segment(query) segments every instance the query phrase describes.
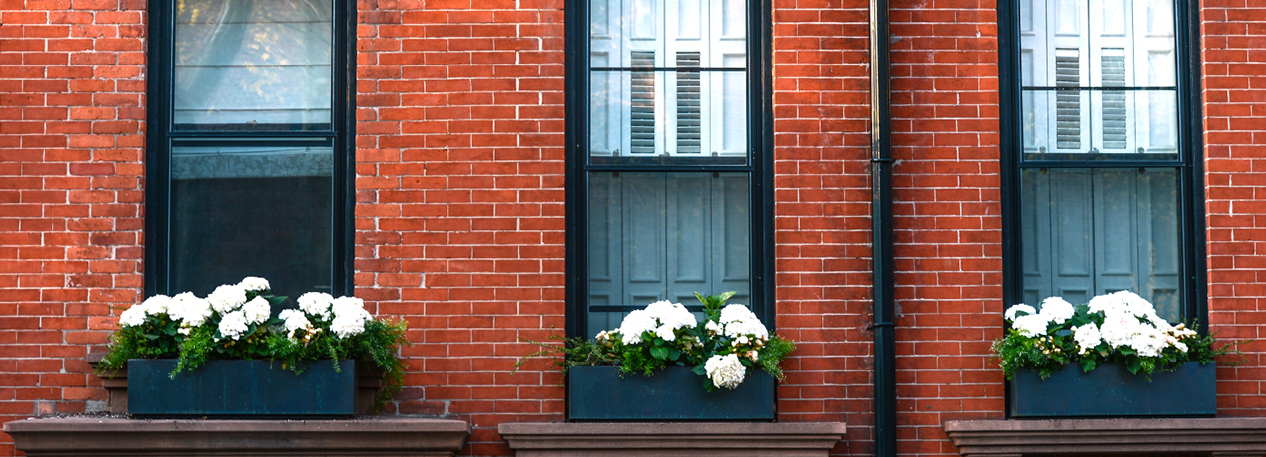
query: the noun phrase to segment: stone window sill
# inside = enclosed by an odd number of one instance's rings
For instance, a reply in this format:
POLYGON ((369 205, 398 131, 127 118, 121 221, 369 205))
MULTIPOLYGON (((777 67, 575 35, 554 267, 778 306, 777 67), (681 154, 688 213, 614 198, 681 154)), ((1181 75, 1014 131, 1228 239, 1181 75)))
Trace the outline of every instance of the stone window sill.
POLYGON ((12 421, 4 424, 4 431, 14 438, 16 448, 30 457, 51 456, 187 456, 194 455, 217 456, 263 455, 276 456, 345 455, 368 456, 452 456, 461 450, 469 433, 468 425, 464 421, 426 418, 391 417, 342 420, 144 420, 102 417, 60 417, 12 421))
POLYGON ((842 440, 846 427, 844 423, 808 422, 753 423, 745 422, 722 423, 502 423, 497 430, 519 457, 559 457, 600 455, 608 457, 690 455, 695 457, 724 456, 737 457, 752 456, 824 457, 842 440))
POLYGON ((1125 419, 976 420, 944 422, 944 429, 964 457, 1014 457, 1037 454, 1151 454, 1201 454, 1217 456, 1249 456, 1260 457, 1266 454, 1266 418, 1133 418, 1125 419))

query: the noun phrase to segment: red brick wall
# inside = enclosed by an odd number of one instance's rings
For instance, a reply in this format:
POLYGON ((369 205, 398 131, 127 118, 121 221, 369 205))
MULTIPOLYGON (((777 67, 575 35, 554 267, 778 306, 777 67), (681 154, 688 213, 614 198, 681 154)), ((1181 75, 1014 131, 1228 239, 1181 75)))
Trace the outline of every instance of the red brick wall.
MULTIPOLYGON (((511 377, 514 360, 533 349, 516 338, 540 339, 561 332, 564 309, 563 0, 360 0, 358 10, 355 291, 384 315, 408 319, 413 346, 405 349, 410 369, 395 414, 449 414, 472 422, 470 455, 506 455, 495 425, 508 421, 561 420, 563 405, 558 373, 539 361, 511 377)), ((144 0, 0 0, 0 421, 84 410, 104 395, 82 358, 91 350, 100 351, 120 306, 136 302, 142 289, 144 0)), ((944 420, 1003 416, 1002 377, 987 348, 1002 332, 996 13, 993 0, 892 0, 892 84, 898 327, 899 454, 954 455, 940 425, 944 420)), ((850 429, 836 455, 872 455, 869 218, 867 0, 773 0, 774 154, 778 332, 800 343, 779 393, 780 420, 845 421, 850 429)), ((1203 14, 1209 256, 1210 322, 1226 338, 1259 338, 1263 231, 1266 191, 1266 121, 1260 108, 1266 0, 1205 0, 1203 14)), ((1261 415, 1263 400, 1261 343, 1250 343, 1248 364, 1219 370, 1219 404, 1224 415, 1261 415)), ((15 453, 7 437, 0 435, 0 456, 15 453)))
POLYGON ((1209 314, 1209 327, 1225 340, 1258 339, 1239 348, 1245 352, 1245 364, 1233 367, 1218 367, 1218 407, 1221 414, 1241 416, 1260 416, 1266 413, 1265 364, 1266 343, 1262 329, 1266 319, 1261 307, 1266 303, 1266 228, 1266 115, 1262 102, 1266 94, 1266 59, 1263 41, 1266 37, 1266 0, 1204 0, 1202 13, 1203 83, 1204 95, 1206 207, 1209 314))
POLYGON ((902 455, 958 455, 940 427, 944 420, 1003 417, 1003 375, 990 358, 990 343, 1002 334, 1001 221, 999 161, 997 18, 994 0, 895 0, 891 1, 893 156, 898 162, 894 167, 894 208, 898 359, 898 452, 902 455))
POLYGON ((533 351, 517 337, 542 340, 564 328, 564 69, 562 0, 527 1, 501 0, 409 1, 361 0, 358 33, 356 281, 358 295, 378 303, 379 313, 402 316, 410 322, 410 339, 418 344, 405 350, 410 369, 399 407, 399 413, 454 414, 473 423, 468 452, 479 456, 510 452, 494 431, 500 422, 561 420, 564 406, 558 373, 537 362, 510 376, 517 357, 533 351))
POLYGON ((868 13, 866 1, 773 0, 774 141, 777 332, 797 342, 797 353, 786 365, 789 379, 778 390, 780 420, 843 421, 850 427, 846 439, 835 451, 851 455, 871 455, 871 358, 872 334, 865 329, 870 322, 869 203, 868 13))
MULTIPOLYGON (((88 402, 105 397, 84 359, 90 348, 106 342, 107 330, 113 327, 110 306, 133 303, 142 285, 141 260, 142 192, 145 2, 136 0, 0 0, 0 422, 37 414, 81 412, 88 402)), ((14 453, 7 436, 0 435, 0 456, 14 453)))

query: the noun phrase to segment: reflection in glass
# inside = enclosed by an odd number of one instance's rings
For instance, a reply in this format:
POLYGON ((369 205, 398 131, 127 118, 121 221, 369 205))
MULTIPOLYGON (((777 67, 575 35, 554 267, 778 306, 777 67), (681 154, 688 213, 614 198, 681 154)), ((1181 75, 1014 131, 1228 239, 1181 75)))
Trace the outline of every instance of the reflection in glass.
POLYGON ((747 67, 746 2, 741 0, 591 0, 589 36, 590 154, 595 159, 618 157, 746 158, 747 153, 747 67))
POLYGON ((1026 153, 1176 154, 1177 125, 1176 44, 1172 0, 1020 0, 1020 70, 1022 114, 1021 132, 1026 153))
POLYGON ((656 301, 665 299, 691 306, 697 303, 692 292, 708 294, 738 291, 731 303, 751 304, 750 251, 750 194, 747 173, 629 173, 594 172, 589 174, 588 241, 588 329, 595 331, 617 327, 624 314, 656 301))
POLYGON ((173 58, 173 124, 327 124, 331 122, 332 14, 331 0, 183 0, 176 3, 173 58))
POLYGON ((1179 222, 1177 218, 1179 177, 1176 168, 1098 168, 1094 169, 1024 169, 1021 178, 1021 260, 1023 276, 1023 301, 1034 305, 1049 296, 1061 296, 1074 304, 1085 303, 1091 296, 1122 290, 1131 290, 1154 303, 1159 315, 1175 323, 1181 319, 1182 271, 1179 222))
POLYGON ((263 276, 271 281, 274 292, 294 298, 306 291, 332 291, 332 147, 258 146, 172 147, 169 265, 172 291, 192 291, 202 296, 221 284, 235 283, 245 276, 263 276))

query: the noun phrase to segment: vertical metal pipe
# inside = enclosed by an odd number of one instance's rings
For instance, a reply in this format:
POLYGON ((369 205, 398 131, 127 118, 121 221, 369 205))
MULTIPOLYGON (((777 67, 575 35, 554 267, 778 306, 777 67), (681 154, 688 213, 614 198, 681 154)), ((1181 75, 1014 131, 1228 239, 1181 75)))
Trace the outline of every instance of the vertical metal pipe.
POLYGON ((875 363, 874 382, 874 436, 876 457, 896 457, 896 389, 895 348, 893 248, 891 191, 892 187, 892 175, 889 52, 889 21, 888 0, 870 0, 870 63, 872 230, 873 321, 875 363))

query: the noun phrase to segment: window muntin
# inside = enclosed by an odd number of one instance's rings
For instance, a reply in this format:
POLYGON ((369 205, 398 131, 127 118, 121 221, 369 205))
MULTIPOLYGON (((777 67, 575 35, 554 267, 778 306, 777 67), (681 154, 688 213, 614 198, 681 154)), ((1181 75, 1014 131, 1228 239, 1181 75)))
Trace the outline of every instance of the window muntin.
POLYGON ((1017 213, 1009 228, 1018 233, 1011 252, 1019 261, 1008 270, 1013 282, 1011 299, 1034 304, 1047 296, 1061 296, 1075 303, 1084 302, 1094 295, 1126 289, 1136 292, 1153 302, 1161 316, 1172 321, 1192 318, 1198 307, 1196 238, 1198 202, 1193 202, 1193 154, 1186 129, 1191 124, 1178 113, 1199 111, 1186 106, 1180 62, 1185 58, 1177 44, 1183 24, 1172 0, 1016 0, 1018 48, 1014 59, 1014 106, 1021 111, 1013 131, 1016 170, 1009 181, 1020 188, 1008 191, 1020 202, 1009 210, 1017 213))
POLYGON ((1172 0, 1107 0, 1092 2, 1081 0, 1019 0, 1021 44, 1019 66, 1021 89, 1021 138, 1026 160, 1178 160, 1176 61, 1176 39, 1172 0))
POLYGON ((173 70, 173 123, 177 128, 190 129, 209 124, 223 128, 234 125, 250 128, 262 125, 314 125, 330 129, 332 101, 332 0, 251 0, 205 1, 176 1, 174 25, 173 70))

